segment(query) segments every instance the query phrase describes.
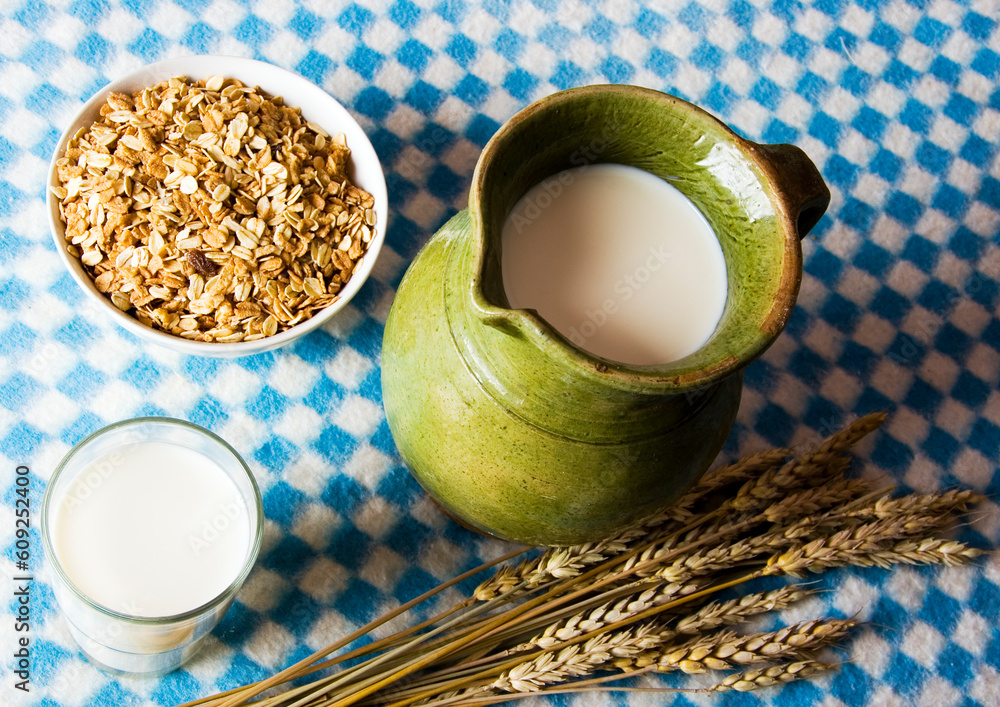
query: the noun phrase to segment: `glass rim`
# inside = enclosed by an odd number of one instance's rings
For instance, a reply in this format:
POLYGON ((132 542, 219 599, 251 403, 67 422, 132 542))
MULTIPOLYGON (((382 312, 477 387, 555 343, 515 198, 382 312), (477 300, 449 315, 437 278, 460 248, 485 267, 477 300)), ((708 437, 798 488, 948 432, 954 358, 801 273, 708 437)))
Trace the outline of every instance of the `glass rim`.
POLYGON ((67 453, 60 459, 46 485, 41 508, 41 534, 46 557, 60 579, 76 597, 95 610, 114 619, 140 625, 166 625, 200 617, 234 597, 249 575, 256 562, 262 542, 264 514, 260 489, 252 472, 240 454, 226 441, 211 431, 192 422, 165 416, 145 416, 121 420, 104 426, 89 434, 73 445, 67 453), (49 534, 48 513, 54 487, 70 461, 92 442, 110 432, 142 425, 158 425, 183 428, 205 437, 223 448, 237 461, 252 489, 254 499, 253 510, 257 513, 252 521, 251 541, 246 558, 238 574, 226 588, 208 601, 187 611, 172 615, 149 617, 137 616, 116 611, 101 604, 90 597, 75 584, 63 568, 53 547, 49 534))

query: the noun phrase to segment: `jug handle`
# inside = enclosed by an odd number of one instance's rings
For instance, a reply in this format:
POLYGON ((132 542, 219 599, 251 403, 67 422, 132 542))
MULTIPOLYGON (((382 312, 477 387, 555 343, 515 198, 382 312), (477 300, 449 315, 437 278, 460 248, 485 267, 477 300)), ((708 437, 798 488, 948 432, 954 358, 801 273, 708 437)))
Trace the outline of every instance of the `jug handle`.
POLYGON ((818 222, 828 207, 831 197, 829 189, 816 166, 801 148, 790 144, 755 144, 754 150, 768 169, 768 175, 776 189, 779 199, 787 209, 795 224, 799 238, 803 238, 818 222))

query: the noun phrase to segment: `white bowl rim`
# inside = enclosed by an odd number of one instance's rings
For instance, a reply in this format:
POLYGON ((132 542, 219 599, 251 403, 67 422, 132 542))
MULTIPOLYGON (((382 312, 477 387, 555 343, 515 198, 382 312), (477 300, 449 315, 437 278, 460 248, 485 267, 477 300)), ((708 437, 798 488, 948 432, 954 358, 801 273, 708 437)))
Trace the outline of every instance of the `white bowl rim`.
POLYGON ((113 80, 88 99, 72 117, 54 149, 49 166, 47 186, 59 185, 54 164, 62 155, 69 140, 80 128, 90 124, 111 91, 131 92, 173 76, 187 76, 198 79, 219 75, 259 87, 270 94, 282 96, 288 104, 302 108, 304 118, 321 126, 331 134, 346 133, 351 154, 349 173, 352 183, 372 194, 375 200, 376 226, 362 263, 341 291, 338 300, 292 328, 274 335, 253 341, 227 343, 194 341, 147 326, 116 307, 109 298, 99 292, 80 262, 66 252, 63 223, 59 214, 58 203, 50 188, 46 190, 46 205, 56 249, 71 275, 98 309, 107 311, 115 322, 141 339, 185 354, 224 358, 250 355, 278 348, 322 326, 353 298, 368 279, 384 242, 388 217, 388 201, 384 172, 376 152, 364 130, 347 109, 323 89, 299 74, 267 62, 235 56, 217 55, 186 55, 166 59, 140 67, 113 80))

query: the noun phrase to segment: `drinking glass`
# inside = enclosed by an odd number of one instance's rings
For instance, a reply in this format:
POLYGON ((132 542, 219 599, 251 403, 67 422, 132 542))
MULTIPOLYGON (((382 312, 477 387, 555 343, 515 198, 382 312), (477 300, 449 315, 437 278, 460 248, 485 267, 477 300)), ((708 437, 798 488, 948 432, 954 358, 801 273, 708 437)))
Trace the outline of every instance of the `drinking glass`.
MULTIPOLYGON (((97 431, 76 444, 59 463, 47 486, 43 499, 41 528, 46 555, 51 568, 54 593, 74 639, 88 659, 108 671, 157 675, 176 669, 199 649, 204 638, 217 624, 251 571, 260 549, 263 515, 260 492, 251 471, 233 448, 213 433, 189 422, 163 417, 145 417, 118 422, 97 431), (62 565, 53 545, 52 536, 63 496, 72 488, 87 488, 94 492, 114 471, 114 451, 140 442, 163 442, 183 447, 199 453, 222 469, 234 483, 246 508, 250 537, 247 553, 238 574, 226 589, 204 604, 175 615, 150 617, 129 615, 103 606, 76 586, 62 565), (82 486, 73 486, 83 473, 82 486), (104 463, 92 465, 103 458, 104 463)), ((191 494, 198 494, 198 488, 191 488, 191 494)))

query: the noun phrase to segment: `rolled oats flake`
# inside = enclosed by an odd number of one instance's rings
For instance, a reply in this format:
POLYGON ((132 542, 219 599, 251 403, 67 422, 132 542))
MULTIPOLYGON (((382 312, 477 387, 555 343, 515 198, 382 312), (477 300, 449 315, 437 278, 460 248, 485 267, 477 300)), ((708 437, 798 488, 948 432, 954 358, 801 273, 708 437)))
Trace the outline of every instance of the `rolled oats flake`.
POLYGON ((350 183, 346 173, 350 151, 343 134, 332 135, 302 117, 300 110, 241 82, 216 76, 197 82, 179 76, 131 94, 110 93, 98 121, 72 138, 56 165, 59 184, 51 189, 59 201, 68 252, 79 259, 99 290, 119 308, 147 325, 189 339, 210 342, 250 341, 273 335, 298 324, 334 302, 365 254, 375 226, 374 197, 350 183))

